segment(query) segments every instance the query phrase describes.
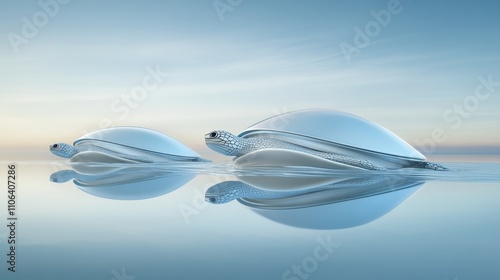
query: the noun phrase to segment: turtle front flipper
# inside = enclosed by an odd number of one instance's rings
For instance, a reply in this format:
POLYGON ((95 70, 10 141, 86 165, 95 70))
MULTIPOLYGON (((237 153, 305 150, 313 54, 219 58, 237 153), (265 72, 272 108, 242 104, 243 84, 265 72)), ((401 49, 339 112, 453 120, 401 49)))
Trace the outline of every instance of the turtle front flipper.
POLYGON ((450 171, 450 169, 444 166, 437 163, 429 162, 419 162, 410 167, 417 168, 428 169, 438 171, 450 171))

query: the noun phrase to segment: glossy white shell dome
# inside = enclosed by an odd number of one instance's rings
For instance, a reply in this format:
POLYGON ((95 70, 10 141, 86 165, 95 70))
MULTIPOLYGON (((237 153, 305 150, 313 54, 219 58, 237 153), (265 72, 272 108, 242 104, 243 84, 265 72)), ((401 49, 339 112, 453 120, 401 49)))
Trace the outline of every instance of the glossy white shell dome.
POLYGON ((245 138, 262 137, 268 137, 280 139, 311 148, 329 152, 341 152, 345 149, 353 151, 356 153, 366 153, 374 155, 381 154, 410 161, 422 161, 426 158, 410 145, 390 131, 379 125, 354 115, 338 111, 330 110, 303 110, 283 114, 272 117, 253 125, 242 132, 238 136, 245 138))
POLYGON ((91 132, 75 140, 73 144, 76 146, 80 144, 96 141, 120 145, 149 152, 195 158, 200 157, 197 153, 176 140, 162 133, 149 129, 137 127, 114 127, 91 132))

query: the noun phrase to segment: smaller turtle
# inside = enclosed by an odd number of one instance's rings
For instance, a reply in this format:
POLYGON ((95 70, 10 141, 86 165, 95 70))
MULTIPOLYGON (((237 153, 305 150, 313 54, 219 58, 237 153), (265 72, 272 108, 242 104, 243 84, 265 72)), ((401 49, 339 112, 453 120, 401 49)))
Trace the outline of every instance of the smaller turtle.
POLYGON ((50 145, 50 151, 56 155, 65 158, 70 158, 72 162, 93 162, 126 163, 132 162, 139 163, 152 163, 176 160, 177 161, 206 161, 193 151, 176 140, 161 133, 148 129, 137 127, 114 127, 93 132, 85 135, 74 141, 74 146, 64 143, 57 143, 50 145))
POLYGON ((146 156, 138 156, 129 154, 121 153, 95 145, 91 144, 80 145, 75 147, 65 143, 56 143, 49 146, 51 152, 56 155, 65 158, 71 158, 80 153, 85 152, 93 152, 105 154, 126 160, 137 162, 150 163, 155 162, 146 156))

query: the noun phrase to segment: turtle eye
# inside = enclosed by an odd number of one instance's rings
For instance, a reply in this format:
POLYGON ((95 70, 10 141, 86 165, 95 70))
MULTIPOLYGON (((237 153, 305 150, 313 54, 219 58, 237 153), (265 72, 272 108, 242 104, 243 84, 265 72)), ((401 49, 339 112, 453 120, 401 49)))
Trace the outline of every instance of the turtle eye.
POLYGON ((217 198, 211 197, 209 199, 211 203, 216 203, 217 200, 215 199, 217 198))
POLYGON ((215 132, 211 132, 210 135, 211 138, 216 138, 218 135, 218 133, 214 131, 215 132))
POLYGON ((54 148, 58 148, 58 144, 53 144, 52 148, 53 147, 54 148))

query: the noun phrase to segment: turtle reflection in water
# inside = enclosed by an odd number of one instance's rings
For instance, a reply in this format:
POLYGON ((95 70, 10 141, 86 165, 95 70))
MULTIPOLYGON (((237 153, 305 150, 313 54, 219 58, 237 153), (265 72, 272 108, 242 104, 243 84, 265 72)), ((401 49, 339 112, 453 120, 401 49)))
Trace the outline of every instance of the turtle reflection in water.
POLYGON ((335 183, 320 185, 299 189, 294 186, 280 190, 269 190, 258 188, 240 181, 229 181, 220 183, 208 189, 205 195, 205 200, 214 204, 226 203, 235 199, 242 204, 260 216, 278 223, 299 228, 316 229, 339 229, 350 228, 363 225, 376 220, 388 213, 405 201, 423 186, 425 181, 421 179, 401 176, 387 176, 383 175, 363 178, 347 178, 340 181, 336 178, 331 178, 335 183))
POLYGON ((146 168, 139 165, 130 165, 129 163, 128 167, 118 167, 104 168, 101 166, 86 166, 81 172, 73 170, 61 170, 54 173, 50 176, 50 181, 57 183, 65 183, 72 179, 74 184, 79 189, 89 194, 103 198, 117 200, 133 200, 146 199, 161 196, 171 192, 179 188, 194 178, 196 174, 187 172, 176 172, 165 170, 160 167, 156 167, 149 166, 146 168))
POLYGON ((340 201, 353 198, 351 196, 357 197, 376 194, 391 191, 395 189, 394 185, 409 182, 415 182, 415 180, 402 177, 378 176, 370 176, 372 177, 350 178, 343 180, 337 180, 333 183, 311 187, 295 189, 291 188, 279 190, 274 190, 258 188, 246 183, 239 181, 225 181, 217 184, 209 188, 205 194, 205 200, 213 204, 222 204, 227 203, 236 199, 241 199, 255 201, 284 201, 288 200, 293 201, 297 198, 304 198, 316 200, 328 197, 327 192, 337 198, 335 201, 340 201))
POLYGON ((57 143, 50 145, 50 151, 56 155, 65 158, 70 158, 71 162, 91 162, 114 163, 150 163, 170 161, 205 161, 194 151, 172 138, 156 131, 138 127, 115 127, 96 131, 85 135, 74 141, 74 146, 63 143, 57 143))
MULTIPOLYGON (((205 135, 205 140, 208 147, 222 154, 237 157, 235 163, 246 163, 251 165, 255 158, 266 158, 271 159, 278 154, 283 157, 284 153, 288 153, 289 162, 284 162, 285 165, 303 162, 302 157, 309 160, 313 157, 333 162, 341 165, 370 170, 382 170, 404 168, 421 168, 444 171, 449 169, 436 163, 427 162, 425 157, 402 139, 383 127, 354 115, 332 110, 304 110, 284 114, 270 118, 253 125, 236 136, 228 132, 219 130, 213 131, 205 135), (282 126, 276 125, 281 120, 282 126)), ((260 165, 266 165, 265 160, 255 164, 260 165)))

